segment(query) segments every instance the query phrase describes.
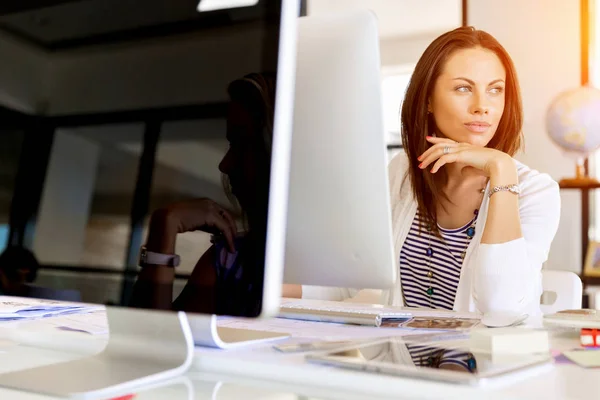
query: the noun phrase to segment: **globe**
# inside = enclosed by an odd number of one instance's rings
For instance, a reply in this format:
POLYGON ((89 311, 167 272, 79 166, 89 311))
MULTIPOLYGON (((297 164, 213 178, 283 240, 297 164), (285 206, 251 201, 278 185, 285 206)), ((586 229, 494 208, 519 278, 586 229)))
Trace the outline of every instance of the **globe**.
POLYGON ((589 86, 585 86, 566 91, 558 95, 548 108, 546 119, 547 129, 550 139, 566 152, 577 157, 586 157, 600 147, 600 90, 589 86))
POLYGON ((584 159, 600 147, 600 90, 589 86, 584 86, 560 93, 549 106, 546 117, 547 132, 551 140, 562 149, 568 155, 577 158, 576 171, 576 177, 572 179, 564 179, 559 182, 561 187, 594 187, 599 185, 595 179, 584 175, 584 159))

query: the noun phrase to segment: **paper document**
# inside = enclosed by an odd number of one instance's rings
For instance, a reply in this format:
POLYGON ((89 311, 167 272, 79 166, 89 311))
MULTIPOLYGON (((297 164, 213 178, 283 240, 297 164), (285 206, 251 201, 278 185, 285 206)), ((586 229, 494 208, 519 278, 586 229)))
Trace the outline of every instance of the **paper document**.
POLYGON ((23 298, 4 296, 0 296, 0 321, 11 321, 50 317, 61 315, 84 313, 104 308, 101 306, 97 306, 80 303, 73 303, 48 300, 23 298))
POLYGON ((54 317, 53 322, 57 327, 59 329, 69 331, 74 331, 92 334, 93 335, 103 335, 109 333, 108 320, 107 322, 106 312, 102 310, 83 314, 54 317))

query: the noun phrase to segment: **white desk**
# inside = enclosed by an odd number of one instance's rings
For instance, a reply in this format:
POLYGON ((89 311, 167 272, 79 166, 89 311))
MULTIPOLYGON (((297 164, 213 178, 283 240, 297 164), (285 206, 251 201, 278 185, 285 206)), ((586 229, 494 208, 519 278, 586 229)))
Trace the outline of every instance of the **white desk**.
MULTIPOLYGON (((195 365, 198 370, 210 370, 217 372, 234 374, 294 383, 300 385, 322 386, 334 391, 344 389, 352 392, 363 393, 371 398, 393 394, 414 394, 416 398, 467 399, 501 399, 510 398, 527 399, 538 398, 546 400, 557 399, 589 399, 600 394, 600 370, 584 369, 574 365, 555 365, 540 372, 536 371, 530 376, 520 375, 504 380, 498 380, 492 385, 476 388, 391 377, 385 377, 304 363, 302 355, 282 355, 272 350, 270 346, 262 346, 249 349, 247 348, 224 352, 218 350, 198 348, 196 352, 195 365)), ((579 346, 578 336, 570 335, 552 335, 551 340, 552 348, 562 350, 572 349, 579 346)))
MULTIPOLYGON (((473 388, 341 370, 303 363, 303 355, 283 355, 272 349, 271 344, 256 347, 225 351, 212 349, 197 348, 193 367, 183 380, 168 387, 145 390, 137 399, 163 399, 244 398, 295 399, 300 395, 306 398, 342 399, 361 398, 390 398, 497 399, 513 398, 518 399, 542 398, 546 400, 559 399, 594 399, 600 392, 600 370, 585 369, 572 365, 556 365, 530 377, 520 376, 518 381, 510 380, 498 381, 487 387, 473 388)), ((44 320, 21 323, 19 331, 0 325, 0 337, 12 337, 12 342, 0 338, 0 372, 5 372, 64 361, 95 353, 103 347, 106 338, 75 332, 64 332, 44 327, 44 320)), ((570 349, 578 346, 577 336, 552 336, 552 347, 556 349, 570 349)), ((20 400, 49 399, 48 397, 0 389, 0 398, 20 400)))

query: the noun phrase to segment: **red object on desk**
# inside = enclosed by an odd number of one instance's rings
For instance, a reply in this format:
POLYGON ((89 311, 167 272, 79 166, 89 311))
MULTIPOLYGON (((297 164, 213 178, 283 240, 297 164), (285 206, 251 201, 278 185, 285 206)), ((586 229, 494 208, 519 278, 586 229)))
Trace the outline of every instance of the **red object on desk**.
POLYGON ((129 400, 133 399, 136 395, 134 394, 130 394, 123 396, 110 399, 113 400, 129 400))
POLYGON ((600 347, 600 330, 595 328, 581 328, 580 339, 581 345, 585 347, 600 347))

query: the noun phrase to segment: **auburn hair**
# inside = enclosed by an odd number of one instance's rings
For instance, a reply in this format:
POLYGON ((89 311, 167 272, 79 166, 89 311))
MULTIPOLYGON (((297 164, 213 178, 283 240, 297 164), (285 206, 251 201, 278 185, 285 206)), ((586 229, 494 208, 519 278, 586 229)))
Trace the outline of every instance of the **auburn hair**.
POLYGON ((417 157, 424 153, 431 145, 426 141, 426 136, 434 134, 436 130, 433 115, 428 113, 428 104, 438 78, 442 72, 446 62, 453 53, 459 50, 480 47, 494 52, 503 64, 506 73, 505 90, 505 107, 495 134, 487 146, 504 152, 512 156, 521 148, 523 140, 522 134, 523 116, 521 96, 515 67, 508 53, 496 39, 488 33, 471 27, 461 27, 441 35, 430 44, 419 59, 409 83, 401 109, 401 129, 402 143, 409 161, 408 175, 419 211, 434 232, 438 235, 436 205, 442 199, 446 198, 441 189, 448 179, 444 168, 434 174, 420 169, 417 157))

